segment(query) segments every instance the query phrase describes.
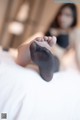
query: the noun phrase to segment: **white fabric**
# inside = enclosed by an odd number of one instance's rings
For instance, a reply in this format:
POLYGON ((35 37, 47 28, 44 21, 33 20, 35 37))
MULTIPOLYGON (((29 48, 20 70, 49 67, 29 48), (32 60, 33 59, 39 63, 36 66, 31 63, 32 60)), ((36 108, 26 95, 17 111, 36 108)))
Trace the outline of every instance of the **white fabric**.
POLYGON ((43 80, 41 78, 36 72, 28 68, 29 69, 25 69, 15 64, 12 58, 9 54, 5 52, 1 52, 0 55, 0 113, 7 113, 7 120, 80 120, 80 74, 75 71, 71 70, 63 72, 57 73, 54 76, 52 81, 50 82, 46 82, 43 80))

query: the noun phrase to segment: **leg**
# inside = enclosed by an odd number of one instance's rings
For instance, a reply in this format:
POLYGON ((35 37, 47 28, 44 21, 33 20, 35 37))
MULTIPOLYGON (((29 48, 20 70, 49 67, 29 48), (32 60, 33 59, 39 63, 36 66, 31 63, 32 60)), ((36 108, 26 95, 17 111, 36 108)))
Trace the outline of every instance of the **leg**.
POLYGON ((17 64, 22 66, 25 67, 28 63, 29 65, 29 63, 31 60, 30 56, 30 52, 29 48, 30 44, 24 44, 26 45, 21 45, 18 49, 18 55, 16 61, 17 64))

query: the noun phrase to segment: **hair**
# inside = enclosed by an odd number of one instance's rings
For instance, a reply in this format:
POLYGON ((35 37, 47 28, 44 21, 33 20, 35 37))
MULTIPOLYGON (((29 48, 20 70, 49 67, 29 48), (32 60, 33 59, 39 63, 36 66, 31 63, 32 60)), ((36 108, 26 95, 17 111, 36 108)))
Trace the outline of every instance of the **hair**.
POLYGON ((59 14, 60 15, 62 10, 67 7, 71 9, 73 17, 73 22, 70 27, 75 27, 77 24, 77 9, 75 4, 71 3, 65 3, 67 4, 63 4, 60 8, 54 20, 50 26, 51 29, 51 27, 58 28, 59 28, 58 19, 59 14))

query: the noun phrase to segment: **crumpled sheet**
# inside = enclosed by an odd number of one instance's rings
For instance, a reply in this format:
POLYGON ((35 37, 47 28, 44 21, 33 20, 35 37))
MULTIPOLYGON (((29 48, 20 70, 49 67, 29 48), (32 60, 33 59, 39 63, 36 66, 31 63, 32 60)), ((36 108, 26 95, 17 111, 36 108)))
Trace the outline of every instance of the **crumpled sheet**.
POLYGON ((14 60, 13 59, 9 53, 5 52, 0 52, 0 114, 3 113, 7 113, 7 120, 80 120, 80 75, 77 71, 70 69, 54 74, 53 78, 51 82, 46 82, 40 77, 38 73, 33 70, 29 68, 23 68, 15 64, 14 60))

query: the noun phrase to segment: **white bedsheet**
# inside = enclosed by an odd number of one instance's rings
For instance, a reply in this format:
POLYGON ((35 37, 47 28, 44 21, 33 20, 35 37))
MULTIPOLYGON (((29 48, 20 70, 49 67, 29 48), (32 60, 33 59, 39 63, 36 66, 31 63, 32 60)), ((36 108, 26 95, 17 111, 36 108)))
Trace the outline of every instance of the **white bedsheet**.
POLYGON ((29 69, 25 69, 15 64, 15 63, 12 58, 9 54, 5 52, 1 52, 0 55, 0 114, 3 113, 7 113, 7 120, 80 120, 80 77, 79 73, 73 70, 69 70, 64 72, 60 72, 55 74, 52 81, 48 83, 41 79, 41 77, 34 71, 28 68, 29 69))

